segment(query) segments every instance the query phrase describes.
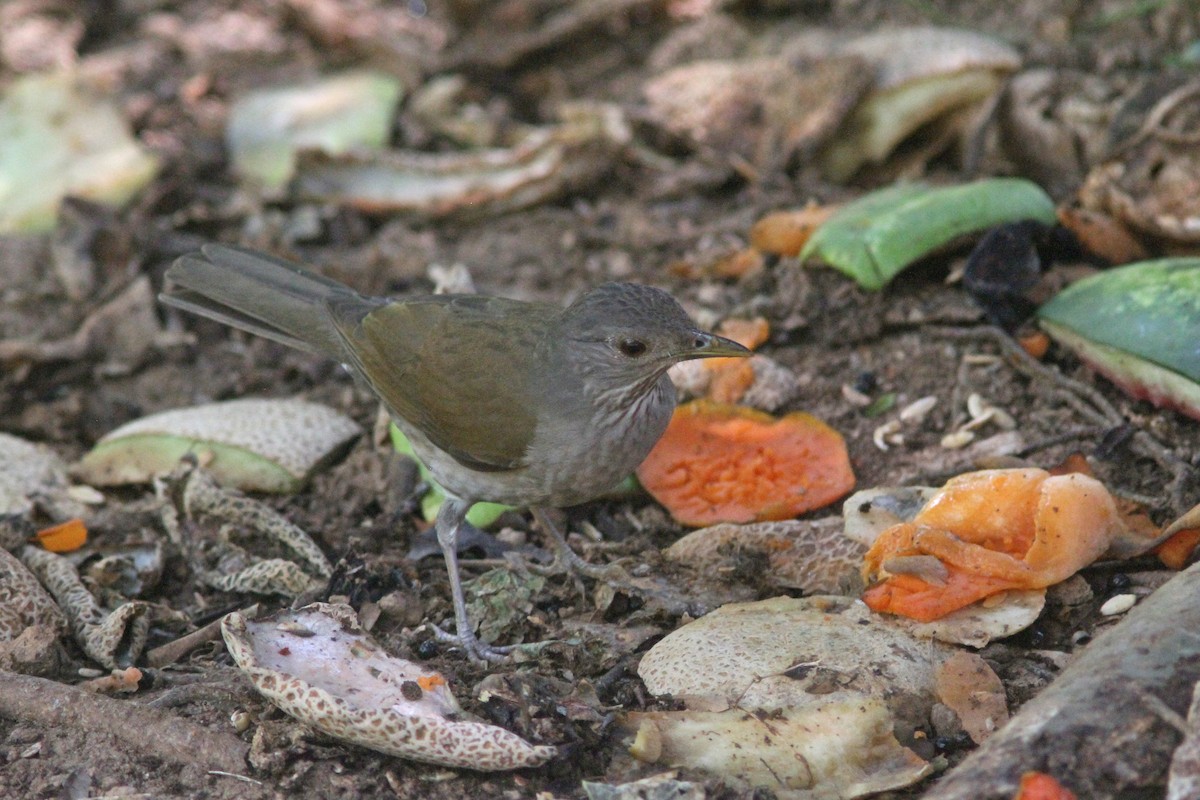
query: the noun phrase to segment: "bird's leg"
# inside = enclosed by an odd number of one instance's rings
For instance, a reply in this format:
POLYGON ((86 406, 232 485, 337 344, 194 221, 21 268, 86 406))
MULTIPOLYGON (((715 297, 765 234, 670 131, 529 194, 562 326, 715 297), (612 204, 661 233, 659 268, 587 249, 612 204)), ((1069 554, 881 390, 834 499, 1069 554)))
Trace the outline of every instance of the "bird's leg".
POLYGON ((576 576, 582 575, 621 587, 632 587, 631 577, 618 565, 612 564, 600 566, 589 563, 576 554, 570 547, 564 536, 550 518, 544 508, 534 507, 531 511, 538 524, 550 539, 555 552, 555 562, 550 566, 552 570, 571 573, 576 576))
POLYGON ((447 496, 440 509, 435 522, 438 541, 447 567, 455 615, 455 634, 450 634, 435 626, 431 626, 439 640, 458 644, 464 649, 470 659, 483 662, 504 660, 513 647, 494 647, 478 639, 469 620, 458 561, 457 548, 457 537, 460 526, 464 524, 466 514, 472 504, 447 496))

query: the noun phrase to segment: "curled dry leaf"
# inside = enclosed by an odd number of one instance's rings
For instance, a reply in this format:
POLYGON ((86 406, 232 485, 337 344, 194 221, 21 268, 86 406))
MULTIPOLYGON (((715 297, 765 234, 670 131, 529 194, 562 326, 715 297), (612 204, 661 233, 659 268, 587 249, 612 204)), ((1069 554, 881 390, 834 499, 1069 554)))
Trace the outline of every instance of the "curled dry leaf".
POLYGON ((1110 108, 1115 87, 1101 75, 1089 74, 1057 65, 1053 67, 1037 67, 1020 72, 1009 81, 997 109, 999 144, 1020 174, 1038 182, 1058 199, 1076 191, 1090 166, 1101 159, 1109 145, 1106 127, 1111 117, 1110 108))
POLYGON ((1200 152, 1197 146, 1197 121, 1200 117, 1200 80, 1193 79, 1162 95, 1149 111, 1143 111, 1140 97, 1132 97, 1118 113, 1109 135, 1132 115, 1139 130, 1114 147, 1109 160, 1092 168, 1079 192, 1080 201, 1087 208, 1108 212, 1133 229, 1150 235, 1189 252, 1200 242, 1200 152))
POLYGON ((19 553, 20 560, 50 593, 66 616, 74 637, 88 656, 107 669, 130 667, 140 656, 149 630, 148 604, 137 601, 125 603, 111 611, 105 611, 81 581, 75 567, 64 558, 35 546, 24 546, 19 553))
POLYGON ((41 340, 29 337, 0 340, 0 365, 23 365, 61 361, 76 361, 96 356, 103 361, 95 369, 100 373, 123 373, 143 363, 154 347, 171 339, 161 329, 154 307, 154 297, 149 278, 143 275, 131 280, 124 289, 88 314, 73 334, 61 338, 41 340))
POLYGON ((332 573, 332 567, 324 554, 307 533, 266 505, 217 484, 212 475, 201 469, 191 459, 184 459, 168 479, 155 484, 162 504, 160 512, 164 527, 173 541, 182 546, 191 567, 205 584, 222 591, 293 597, 323 587, 332 573))
POLYGON ((863 573, 870 586, 863 598, 872 609, 930 621, 989 596, 1011 589, 1039 589, 1062 581, 1103 554, 1126 527, 1107 489, 1093 478, 1078 474, 1053 476, 1041 469, 1006 469, 970 473, 951 479, 911 521, 898 524, 881 533, 866 556, 863 573), (912 570, 914 556, 933 556, 945 567, 945 574, 933 578, 928 570, 912 570))
POLYGON ((454 215, 474 217, 518 210, 551 200, 572 189, 588 185, 610 171, 619 151, 630 141, 631 133, 621 111, 614 106, 579 104, 563 109, 564 122, 556 126, 533 130, 513 147, 461 153, 433 154, 402 151, 332 155, 310 150, 300 153, 296 178, 291 183, 291 192, 304 200, 344 203, 369 214, 409 214, 425 218, 439 218, 454 215))
POLYGON ((1001 680, 983 658, 976 654, 966 651, 958 651, 938 665, 936 673, 938 699, 956 713, 965 731, 975 743, 979 744, 1009 719, 1005 690, 1001 680))
POLYGON ((948 28, 915 27, 885 29, 851 40, 840 50, 844 55, 862 58, 876 74, 874 87, 851 114, 821 156, 821 166, 827 177, 835 181, 845 181, 866 165, 883 163, 899 144, 919 129, 929 131, 925 141, 945 144, 971 128, 971 116, 1002 89, 1006 77, 1020 67, 1020 55, 1008 44, 972 31, 948 28))
POLYGON ((391 755, 439 765, 485 771, 508 770, 540 765, 557 754, 554 746, 533 745, 507 730, 471 719, 460 709, 443 676, 409 661, 390 656, 362 630, 351 607, 319 603, 252 622, 236 611, 223 619, 222 635, 235 662, 263 695, 289 715, 337 739, 391 755))
POLYGON ((682 524, 699 526, 728 522, 747 522, 786 519, 829 504, 852 489, 855 481, 842 435, 813 416, 798 412, 778 418, 752 409, 706 401, 693 401, 677 408, 665 434, 636 472, 643 486, 682 524))
POLYGON ((184 455, 195 454, 221 484, 245 490, 284 493, 297 491, 315 471, 337 457, 361 431, 356 423, 329 407, 298 400, 243 399, 161 412, 130 422, 105 435, 76 466, 75 473, 89 483, 102 486, 149 482, 172 471, 184 455))

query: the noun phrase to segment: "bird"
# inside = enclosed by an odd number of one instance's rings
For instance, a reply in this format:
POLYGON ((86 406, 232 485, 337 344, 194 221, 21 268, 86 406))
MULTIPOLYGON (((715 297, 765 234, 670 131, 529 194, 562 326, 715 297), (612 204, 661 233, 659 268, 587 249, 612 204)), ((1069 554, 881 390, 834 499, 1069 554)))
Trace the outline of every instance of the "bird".
POLYGON ((668 292, 647 285, 613 282, 585 291, 566 307, 477 294, 443 294, 393 298, 368 296, 292 262, 252 250, 212 243, 176 259, 166 272, 162 303, 341 363, 379 399, 446 496, 433 525, 446 564, 453 602, 455 633, 433 627, 439 637, 458 644, 472 662, 504 660, 512 649, 479 641, 470 622, 458 563, 457 540, 471 505, 482 500, 531 508, 561 549, 582 563, 543 512, 589 501, 612 489, 638 466, 665 431, 677 402, 667 369, 689 359, 748 356, 750 351, 736 342, 700 329, 668 292))

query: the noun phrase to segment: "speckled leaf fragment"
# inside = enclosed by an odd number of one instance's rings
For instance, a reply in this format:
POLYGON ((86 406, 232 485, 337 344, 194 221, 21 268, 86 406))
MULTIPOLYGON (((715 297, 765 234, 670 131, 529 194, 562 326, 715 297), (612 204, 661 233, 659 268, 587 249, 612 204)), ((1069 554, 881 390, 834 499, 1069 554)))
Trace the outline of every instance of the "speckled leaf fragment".
POLYGON ((262 694, 291 716, 333 737, 377 751, 432 764, 486 771, 498 771, 541 765, 558 752, 554 746, 533 745, 503 728, 469 719, 459 707, 442 676, 412 662, 390 656, 363 632, 351 607, 317 603, 298 610, 285 610, 265 619, 250 621, 236 611, 223 619, 222 632, 230 654, 262 694))
POLYGON ((146 641, 149 628, 148 604, 138 601, 126 602, 111 610, 102 607, 81 580, 73 564, 63 557, 34 546, 25 546, 17 554, 24 565, 51 594, 65 615, 75 639, 87 655, 102 666, 112 669, 132 666, 140 657, 146 641))
POLYGON ((982 231, 1003 223, 1032 219, 1053 226, 1056 216, 1053 201, 1039 186, 1025 179, 996 178, 943 188, 933 188, 919 183, 895 185, 872 193, 841 208, 811 236, 800 253, 800 260, 816 259, 838 269, 868 290, 882 289, 903 269, 961 236, 982 231))
POLYGON ((316 470, 337 456, 362 431, 357 424, 337 411, 318 404, 297 400, 244 399, 162 412, 129 423, 104 436, 76 467, 76 474, 95 486, 141 483, 171 472, 184 454, 194 453, 221 484, 245 490, 282 493, 297 491, 316 470))
POLYGON ((1137 263, 1102 272, 1074 283, 1045 304, 1038 312, 1041 326, 1057 341, 1075 351, 1085 362, 1131 395, 1200 419, 1200 299, 1200 258, 1170 258, 1137 263))

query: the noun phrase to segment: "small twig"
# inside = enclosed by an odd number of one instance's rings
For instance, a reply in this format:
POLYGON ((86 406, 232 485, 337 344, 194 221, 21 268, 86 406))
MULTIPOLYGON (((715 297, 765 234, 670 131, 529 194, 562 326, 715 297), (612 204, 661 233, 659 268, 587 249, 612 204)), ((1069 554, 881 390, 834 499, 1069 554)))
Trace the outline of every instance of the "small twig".
POLYGON ((1109 429, 1105 426, 1080 428, 1045 437, 1019 450, 1016 454, 1018 458, 1027 458, 1034 453, 1066 442, 1102 436, 1109 429))
POLYGON ((1173 144, 1190 145, 1200 142, 1200 134, 1175 132, 1163 127, 1163 120, 1183 103, 1200 94, 1200 82, 1193 82, 1177 88, 1160 99, 1151 109, 1137 132, 1119 145, 1109 158, 1116 158, 1147 138, 1155 137, 1173 144))
MULTIPOLYGON (((203 644, 218 639, 221 635, 220 631, 221 619, 218 619, 192 632, 184 635, 148 651, 146 658, 148 666, 159 668, 176 662, 190 651, 203 644)), ((254 604, 240 612, 250 619, 258 617, 259 604, 254 604)))
POLYGON ((221 770, 209 770, 207 774, 217 776, 228 777, 248 783, 261 786, 264 782, 251 778, 248 776, 221 770))

